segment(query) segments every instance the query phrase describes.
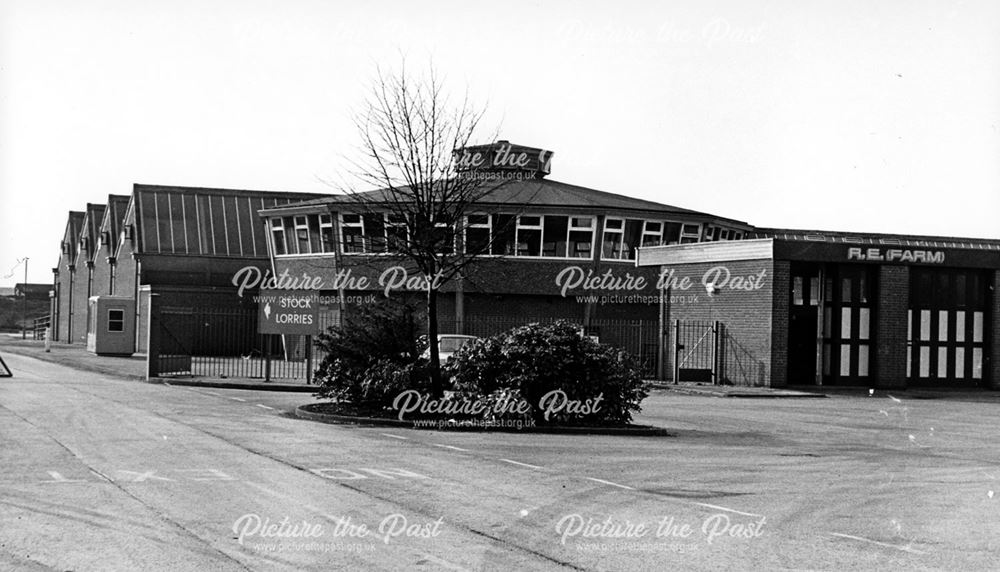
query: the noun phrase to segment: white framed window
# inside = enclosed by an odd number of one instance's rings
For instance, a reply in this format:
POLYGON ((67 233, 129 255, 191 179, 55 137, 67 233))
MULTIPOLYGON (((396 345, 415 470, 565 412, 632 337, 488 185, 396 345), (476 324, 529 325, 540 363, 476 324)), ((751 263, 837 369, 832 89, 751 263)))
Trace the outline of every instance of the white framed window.
POLYGON ((409 227, 405 215, 385 213, 385 230, 386 250, 389 252, 400 252, 400 246, 409 244, 409 227))
POLYGON ((492 227, 493 217, 488 214, 471 214, 465 217, 465 223, 464 250, 466 254, 489 254, 489 249, 492 233, 492 227))
POLYGON ((454 246, 455 236, 452 226, 446 223, 434 223, 434 235, 432 239, 435 249, 443 254, 448 255, 454 254, 455 250, 454 246))
POLYGON ((319 233, 320 237, 321 251, 325 253, 333 253, 335 248, 334 239, 334 228, 332 215, 328 214, 320 214, 318 218, 319 224, 319 233))
POLYGON ((596 228, 594 217, 570 217, 567 240, 568 248, 568 257, 573 258, 593 258, 593 249, 594 235, 596 228))
POLYGON ((730 238, 730 230, 728 229, 721 229, 719 233, 719 240, 729 240, 730 238))
POLYGON ((610 217, 605 219, 604 231, 602 245, 602 258, 607 259, 624 259, 624 219, 610 217))
POLYGON ((646 220, 644 223, 641 240, 641 246, 657 246, 663 243, 663 230, 664 224, 659 221, 652 221, 646 220))
POLYGON ((271 220, 272 246, 273 246, 274 254, 277 256, 288 254, 285 233, 282 218, 278 217, 273 217, 271 220))
POLYGON ((311 253, 310 246, 309 237, 308 218, 303 215, 293 216, 295 239, 298 254, 307 254, 311 253))
POLYGON ((701 224, 682 224, 680 242, 683 243, 692 243, 699 242, 701 235, 701 224))
POLYGON ((732 240, 742 240, 743 238, 743 233, 742 231, 734 230, 732 233, 732 240))
POLYGON ((364 220, 362 216, 358 214, 343 213, 340 215, 342 252, 345 254, 365 253, 364 232, 364 220))
POLYGON ((517 217, 516 228, 516 256, 535 257, 541 257, 542 237, 542 216, 538 215, 523 215, 517 217))

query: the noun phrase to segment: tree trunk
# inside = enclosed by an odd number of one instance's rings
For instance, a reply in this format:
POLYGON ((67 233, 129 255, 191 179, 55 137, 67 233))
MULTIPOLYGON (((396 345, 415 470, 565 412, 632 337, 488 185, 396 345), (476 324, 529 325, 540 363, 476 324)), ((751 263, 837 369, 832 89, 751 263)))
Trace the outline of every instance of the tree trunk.
POLYGON ((434 397, 442 397, 444 392, 440 363, 439 344, 438 346, 437 290, 430 282, 428 285, 426 302, 427 310, 427 336, 430 352, 430 377, 432 393, 434 397))

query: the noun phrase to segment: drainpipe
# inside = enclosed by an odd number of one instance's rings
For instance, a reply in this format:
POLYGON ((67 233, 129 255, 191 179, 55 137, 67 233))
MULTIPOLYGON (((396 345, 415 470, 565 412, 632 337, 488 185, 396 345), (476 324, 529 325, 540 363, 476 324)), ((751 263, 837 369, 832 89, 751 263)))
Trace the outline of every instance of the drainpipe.
POLYGON ((73 304, 73 294, 75 279, 75 265, 71 264, 68 267, 70 273, 68 305, 68 325, 67 330, 66 343, 72 344, 73 339, 73 319, 74 315, 73 304))

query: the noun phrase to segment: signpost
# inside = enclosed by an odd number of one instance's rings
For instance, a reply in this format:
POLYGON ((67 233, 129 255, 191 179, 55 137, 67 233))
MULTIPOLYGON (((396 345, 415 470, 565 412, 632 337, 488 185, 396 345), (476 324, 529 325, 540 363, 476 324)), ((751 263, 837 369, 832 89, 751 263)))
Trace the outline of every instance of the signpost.
POLYGON ((319 293, 315 291, 289 290, 271 290, 261 289, 258 298, 258 332, 265 335, 265 381, 270 382, 270 334, 287 335, 306 335, 306 383, 311 383, 312 354, 311 350, 312 336, 320 332, 319 313, 319 293))

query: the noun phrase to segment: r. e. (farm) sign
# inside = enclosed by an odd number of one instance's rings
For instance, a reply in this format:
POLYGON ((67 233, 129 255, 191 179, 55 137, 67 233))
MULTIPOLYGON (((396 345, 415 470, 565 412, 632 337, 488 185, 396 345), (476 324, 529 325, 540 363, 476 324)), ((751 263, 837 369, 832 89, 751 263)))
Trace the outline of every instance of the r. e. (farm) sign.
POLYGON ((320 332, 319 317, 319 297, 318 292, 287 290, 267 290, 262 289, 259 294, 258 303, 258 332, 265 334, 289 334, 314 335, 320 332))

